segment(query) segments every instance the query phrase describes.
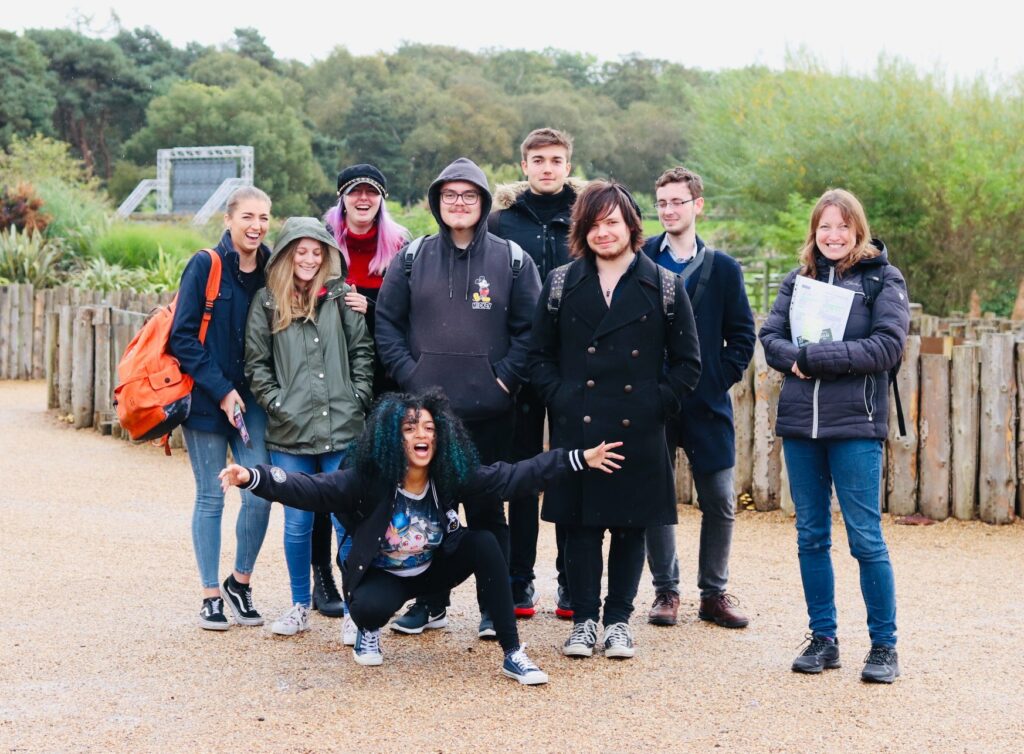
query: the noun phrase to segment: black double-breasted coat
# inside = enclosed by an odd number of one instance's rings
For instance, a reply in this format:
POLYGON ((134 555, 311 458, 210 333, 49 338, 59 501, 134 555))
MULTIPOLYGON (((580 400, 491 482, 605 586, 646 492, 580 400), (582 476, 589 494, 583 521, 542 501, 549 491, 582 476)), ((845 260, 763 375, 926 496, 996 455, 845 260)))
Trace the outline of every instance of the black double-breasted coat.
POLYGON ((610 306, 605 303, 595 263, 589 257, 574 262, 567 273, 558 312, 549 311, 551 276, 546 281, 534 320, 529 361, 531 381, 549 407, 551 447, 591 447, 603 441, 623 441, 623 468, 612 475, 593 471, 556 481, 545 490, 542 519, 560 524, 611 527, 641 527, 676 523, 673 465, 664 433, 665 421, 679 410, 681 399, 695 390, 701 371, 698 340, 690 303, 680 278, 675 276, 675 316, 669 323, 661 300, 660 274, 655 263, 641 253, 620 281, 610 306))

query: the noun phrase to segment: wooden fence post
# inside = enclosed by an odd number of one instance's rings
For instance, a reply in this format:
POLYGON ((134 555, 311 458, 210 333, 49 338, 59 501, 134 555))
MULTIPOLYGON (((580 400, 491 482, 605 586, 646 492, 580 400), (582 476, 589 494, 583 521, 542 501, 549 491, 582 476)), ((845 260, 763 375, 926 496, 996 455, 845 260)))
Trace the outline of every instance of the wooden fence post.
POLYGON ((94 336, 92 324, 94 313, 93 306, 79 306, 75 313, 73 327, 73 345, 72 398, 71 398, 74 427, 78 429, 91 426, 93 417, 94 359, 94 336))
POLYGON ((113 388, 112 368, 111 308, 107 306, 95 307, 93 321, 94 345, 93 422, 94 428, 101 429, 102 424, 110 420, 113 409, 111 392, 113 388))
MULTIPOLYGON (((1018 425, 1017 430, 1017 469, 1018 491, 1018 515, 1024 517, 1024 428, 1020 425, 1024 424, 1024 373, 1024 342, 1016 342, 1016 378, 1018 407, 1017 416, 1018 425)), ((1024 280, 1022 280, 1022 288, 1024 288, 1024 280)))
POLYGON ((919 477, 920 481, 919 507, 922 514, 934 520, 944 520, 949 516, 950 502, 950 385, 949 362, 943 354, 921 354, 921 389, 919 477))
POLYGON ((72 395, 72 368, 74 357, 72 349, 73 335, 73 318, 74 308, 69 304, 61 304, 59 311, 58 352, 58 385, 59 407, 62 414, 71 413, 72 395))
POLYGON ((45 375, 45 339, 47 290, 37 290, 33 303, 33 330, 30 379, 42 379, 45 375))
POLYGON ((29 284, 21 284, 19 288, 19 298, 16 304, 19 310, 19 322, 18 347, 15 356, 15 367, 11 378, 26 380, 31 378, 32 368, 32 341, 34 326, 34 287, 29 284))
POLYGON ((8 297, 7 306, 8 312, 6 360, 6 370, 0 375, 1 379, 18 379, 19 350, 21 335, 21 312, 20 307, 21 285, 16 284, 8 287, 8 297))
POLYGON ((952 515, 958 519, 969 520, 976 516, 979 439, 979 350, 976 344, 965 344, 952 347, 951 375, 952 467, 952 515))
POLYGON ((753 428, 754 418, 754 394, 753 390, 754 372, 752 364, 748 364, 739 382, 734 385, 730 391, 733 409, 735 434, 735 464, 734 487, 737 497, 744 493, 750 493, 752 489, 752 462, 754 432, 753 428))
POLYGON ((779 508, 780 478, 780 458, 781 442, 775 435, 775 423, 782 378, 776 371, 768 366, 761 342, 756 341, 754 355, 755 392, 754 413, 754 445, 752 495, 755 508, 760 512, 779 508))
POLYGON ((981 394, 979 515, 987 523, 1011 523, 1015 516, 1016 480, 1016 424, 1014 414, 1016 410, 1017 390, 1014 362, 1015 348, 1013 334, 986 333, 982 339, 981 394))
POLYGON ((676 499, 677 505, 693 505, 693 494, 692 496, 693 483, 692 474, 687 456, 681 448, 675 449, 675 483, 676 499))
POLYGON ((886 482, 888 512, 893 515, 909 515, 917 511, 918 466, 919 365, 921 342, 920 336, 912 335, 907 339, 902 366, 897 378, 907 431, 906 437, 899 437, 894 400, 890 401, 890 411, 886 482))
POLYGON ((45 377, 47 385, 47 409, 58 409, 60 404, 59 389, 59 372, 58 349, 60 313, 56 311, 47 311, 46 316, 45 345, 45 377))
POLYGON ((12 291, 13 286, 0 286, 0 379, 5 379, 7 374, 8 366, 11 327, 12 291))

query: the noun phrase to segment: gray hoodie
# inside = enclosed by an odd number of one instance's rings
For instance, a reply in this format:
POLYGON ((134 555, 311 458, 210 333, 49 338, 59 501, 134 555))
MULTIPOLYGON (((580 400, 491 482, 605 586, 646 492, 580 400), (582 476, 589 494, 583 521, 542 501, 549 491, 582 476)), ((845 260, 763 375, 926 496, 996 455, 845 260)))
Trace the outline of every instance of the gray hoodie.
POLYGON ((444 169, 428 190, 428 202, 441 230, 423 240, 409 276, 402 264, 390 264, 377 301, 376 338, 381 362, 403 390, 416 391, 435 385, 443 388, 460 418, 476 420, 497 416, 512 407, 512 397, 496 383, 499 378, 513 395, 526 376, 526 360, 531 322, 540 292, 540 279, 532 259, 526 254, 519 275, 513 278, 509 243, 488 232, 486 220, 493 201, 483 172, 470 160, 461 157, 444 169), (481 213, 472 242, 466 249, 455 248, 440 212, 440 193, 443 183, 466 180, 479 188, 481 213))

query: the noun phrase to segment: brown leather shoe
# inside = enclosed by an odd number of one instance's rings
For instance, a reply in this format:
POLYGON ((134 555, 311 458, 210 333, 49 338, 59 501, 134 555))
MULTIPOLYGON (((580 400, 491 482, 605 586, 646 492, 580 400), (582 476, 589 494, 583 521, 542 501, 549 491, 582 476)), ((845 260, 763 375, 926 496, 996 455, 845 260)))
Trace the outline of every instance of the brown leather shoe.
POLYGON ((749 622, 748 617, 737 608, 739 601, 734 597, 726 593, 711 597, 701 598, 698 616, 701 620, 713 622, 720 626, 731 628, 742 628, 747 626, 749 622))
POLYGON ((661 592, 656 595, 648 616, 648 622, 654 625, 671 626, 677 624, 677 615, 680 602, 680 596, 673 592, 661 592))

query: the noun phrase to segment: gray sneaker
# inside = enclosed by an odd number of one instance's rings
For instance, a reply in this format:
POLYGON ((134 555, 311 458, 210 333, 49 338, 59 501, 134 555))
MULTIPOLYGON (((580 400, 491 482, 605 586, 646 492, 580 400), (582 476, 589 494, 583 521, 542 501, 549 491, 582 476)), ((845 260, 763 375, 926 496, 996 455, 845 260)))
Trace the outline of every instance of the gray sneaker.
POLYGON ((861 679, 866 682, 875 683, 892 683, 900 674, 897 651, 892 646, 873 645, 865 659, 865 664, 861 674, 861 679))
POLYGON ((597 623, 590 618, 582 622, 574 623, 572 633, 563 645, 563 654, 572 657, 591 657, 597 641, 597 623))
POLYGON ((805 638, 806 648, 793 662, 791 668, 794 672, 813 674, 821 673, 825 669, 835 669, 841 667, 838 644, 838 640, 820 636, 809 634, 805 638))

